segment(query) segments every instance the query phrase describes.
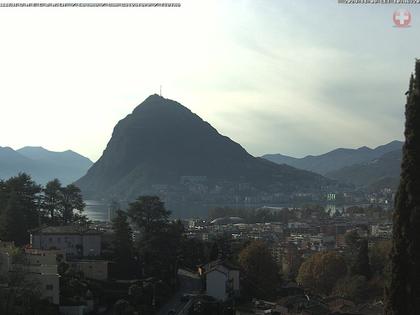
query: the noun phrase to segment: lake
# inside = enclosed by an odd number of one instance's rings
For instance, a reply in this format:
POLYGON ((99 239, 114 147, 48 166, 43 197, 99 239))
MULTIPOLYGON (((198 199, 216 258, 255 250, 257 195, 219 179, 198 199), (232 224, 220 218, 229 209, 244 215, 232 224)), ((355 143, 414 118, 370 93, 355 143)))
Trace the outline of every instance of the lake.
POLYGON ((85 200, 86 207, 84 212, 90 220, 95 221, 108 221, 108 204, 102 203, 98 201, 92 200, 85 200))

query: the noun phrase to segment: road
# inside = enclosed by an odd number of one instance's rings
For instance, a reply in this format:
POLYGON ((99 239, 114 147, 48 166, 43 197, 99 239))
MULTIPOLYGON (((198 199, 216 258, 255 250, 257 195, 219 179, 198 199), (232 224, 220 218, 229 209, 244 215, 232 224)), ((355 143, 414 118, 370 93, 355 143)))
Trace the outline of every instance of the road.
POLYGON ((198 275, 194 273, 190 272, 186 270, 180 269, 178 272, 178 277, 180 282, 180 286, 177 292, 173 296, 167 303, 163 305, 157 313, 159 315, 167 315, 170 310, 175 310, 175 314, 177 314, 184 308, 188 301, 182 302, 181 298, 184 294, 195 293, 201 289, 201 281, 198 275))

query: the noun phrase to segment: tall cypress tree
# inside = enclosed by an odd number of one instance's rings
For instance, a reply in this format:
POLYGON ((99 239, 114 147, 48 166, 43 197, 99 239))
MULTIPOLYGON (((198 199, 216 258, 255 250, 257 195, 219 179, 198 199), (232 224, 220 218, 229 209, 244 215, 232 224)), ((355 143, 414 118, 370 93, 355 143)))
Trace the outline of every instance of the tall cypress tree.
POLYGON ((363 276, 368 280, 370 279, 371 275, 371 270, 369 258, 368 247, 368 241, 367 239, 363 239, 359 241, 358 247, 358 251, 356 259, 353 266, 352 265, 351 272, 355 275, 359 275, 363 276))
POLYGON ((393 221, 393 245, 391 253, 391 278, 389 286, 386 291, 387 303, 385 314, 390 315, 411 315, 420 314, 420 60, 416 60, 415 75, 411 76, 406 106, 405 143, 403 149, 403 156, 400 183, 395 202, 395 209, 393 221))
POLYGON ((130 274, 133 261, 134 250, 133 239, 133 233, 131 228, 129 224, 127 215, 123 210, 118 210, 117 215, 112 221, 112 225, 114 232, 114 237, 113 241, 115 258, 119 272, 119 276, 125 276, 130 274))

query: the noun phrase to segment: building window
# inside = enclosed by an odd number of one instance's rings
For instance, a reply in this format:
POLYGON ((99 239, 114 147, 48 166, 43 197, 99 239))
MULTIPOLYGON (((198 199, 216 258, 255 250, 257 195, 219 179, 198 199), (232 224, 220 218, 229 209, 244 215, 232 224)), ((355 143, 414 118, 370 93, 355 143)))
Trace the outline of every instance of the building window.
POLYGON ((50 290, 49 291, 53 290, 53 285, 51 284, 47 284, 46 286, 46 290, 50 290))

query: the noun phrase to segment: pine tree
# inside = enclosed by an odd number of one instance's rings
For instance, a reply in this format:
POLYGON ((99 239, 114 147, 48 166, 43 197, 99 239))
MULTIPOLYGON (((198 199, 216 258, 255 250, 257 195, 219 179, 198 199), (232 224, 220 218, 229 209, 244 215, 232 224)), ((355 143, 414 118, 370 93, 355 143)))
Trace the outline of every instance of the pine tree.
POLYGON ((53 225, 56 225, 59 219, 59 215, 60 211, 62 195, 62 187, 61 183, 58 179, 54 179, 46 184, 45 188, 43 190, 44 195, 43 196, 43 200, 42 204, 44 212, 44 216, 48 218, 48 222, 53 225))
POLYGON ((391 278, 389 286, 386 291, 387 305, 385 313, 389 315, 411 315, 420 314, 420 192, 420 60, 416 60, 415 75, 411 76, 406 106, 405 141, 403 149, 403 156, 400 183, 395 200, 395 210, 393 220, 393 244, 391 254, 391 278))
POLYGON ((41 190, 40 187, 33 182, 30 176, 24 173, 22 173, 17 176, 11 178, 6 181, 0 183, 0 239, 14 241, 19 245, 27 244, 29 240, 29 230, 39 225, 39 194, 41 190))
POLYGON ((156 196, 139 196, 135 202, 129 204, 128 215, 138 228, 142 229, 145 237, 158 232, 164 227, 168 220, 171 211, 166 210, 163 202, 156 196))
POLYGON ((61 189, 61 206, 62 210, 61 217, 63 224, 75 223, 77 222, 81 223, 87 221, 87 217, 84 217, 83 213, 85 206, 81 192, 79 188, 73 184, 69 184, 61 189))

